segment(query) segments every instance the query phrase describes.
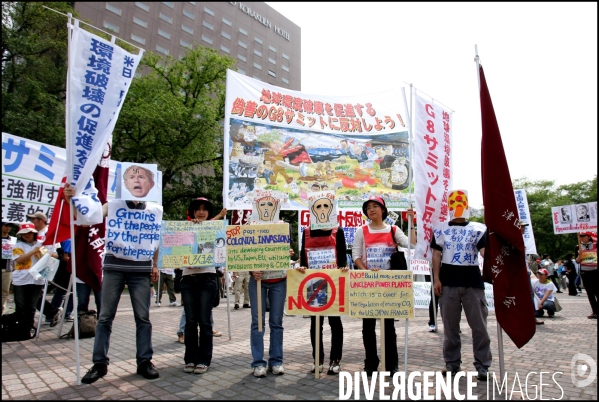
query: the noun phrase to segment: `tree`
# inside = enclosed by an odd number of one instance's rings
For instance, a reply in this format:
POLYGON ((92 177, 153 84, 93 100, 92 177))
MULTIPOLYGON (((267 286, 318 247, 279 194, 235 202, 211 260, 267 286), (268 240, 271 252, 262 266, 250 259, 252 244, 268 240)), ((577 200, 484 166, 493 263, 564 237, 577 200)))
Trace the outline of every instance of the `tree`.
POLYGON ((54 145, 64 147, 65 131, 64 127, 67 60, 67 38, 66 17, 41 7, 44 5, 66 14, 70 12, 75 14, 70 3, 62 2, 2 2, 2 131, 54 145))
POLYGON ((214 50, 195 45, 179 61, 170 56, 162 57, 151 52, 145 53, 139 68, 146 74, 133 80, 113 134, 113 158, 117 160, 144 163, 156 163, 162 173, 163 202, 166 219, 181 219, 191 199, 202 195, 222 202, 222 169, 223 135, 222 121, 224 117, 226 70, 233 67, 235 60, 229 57, 220 55, 214 50))

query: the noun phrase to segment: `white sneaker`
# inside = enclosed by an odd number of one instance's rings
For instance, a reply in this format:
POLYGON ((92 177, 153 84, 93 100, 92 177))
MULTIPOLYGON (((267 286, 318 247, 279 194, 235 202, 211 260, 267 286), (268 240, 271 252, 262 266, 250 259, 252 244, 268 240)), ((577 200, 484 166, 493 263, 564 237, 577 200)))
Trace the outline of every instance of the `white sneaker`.
POLYGON ((155 303, 157 307, 160 307, 161 305, 161 303, 159 302, 157 302, 155 303))
POLYGON ((175 301, 176 302, 172 302, 168 305, 170 306, 179 307, 180 305, 179 303, 175 301))
POLYGON ((434 325, 429 325, 429 332, 436 332, 436 326, 434 325))
MULTIPOLYGON (((322 373, 323 371, 323 365, 319 365, 318 368, 319 366, 319 373, 322 373)), ((315 364, 313 364, 311 370, 312 373, 314 373, 316 368, 315 364)))
POLYGON ((194 374, 203 374, 207 372, 208 368, 209 367, 203 364, 197 364, 194 370, 194 374))
POLYGON ((193 373, 195 369, 195 364, 193 363, 189 363, 184 366, 184 372, 189 373, 193 373))
MULTIPOLYGON (((284 369, 282 365, 276 365, 278 366, 273 366, 268 369, 275 375, 283 375, 284 373, 284 369)), ((321 365, 320 367, 322 367, 321 365)))
POLYGON ((252 374, 256 377, 261 377, 259 378, 266 377, 267 371, 266 367, 264 366, 258 366, 254 368, 254 374, 252 374))

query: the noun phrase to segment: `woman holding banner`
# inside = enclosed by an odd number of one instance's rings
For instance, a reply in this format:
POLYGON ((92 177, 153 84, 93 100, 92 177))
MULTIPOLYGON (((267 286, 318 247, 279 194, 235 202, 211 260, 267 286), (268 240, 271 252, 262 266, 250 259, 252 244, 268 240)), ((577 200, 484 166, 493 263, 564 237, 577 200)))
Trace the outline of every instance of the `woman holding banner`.
MULTIPOLYGON (((371 196, 362 206, 363 213, 372 221, 368 224, 358 228, 355 234, 352 250, 355 265, 358 269, 376 271, 390 269, 390 259, 397 246, 408 248, 408 238, 398 227, 387 225, 384 221, 388 214, 385 202, 381 197, 371 196), (373 251, 369 257, 369 250, 377 248, 376 258, 372 258, 373 251), (387 250, 386 255, 380 259, 381 250, 387 250)), ((377 352, 377 343, 375 330, 376 324, 376 319, 363 319, 363 327, 362 331, 366 357, 364 370, 370 376, 377 370, 380 361, 377 352)), ((393 374, 398 371, 398 355, 394 319, 384 319, 385 343, 385 369, 393 374)), ((416 234, 412 226, 412 245, 416 245, 416 234)), ((412 209, 407 210, 408 219, 413 219, 414 213, 412 209)))
MULTIPOLYGON (((302 247, 300 255, 300 267, 296 269, 304 274, 306 268, 311 269, 321 269, 325 268, 320 262, 310 258, 309 254, 313 252, 321 255, 325 253, 330 254, 334 254, 336 261, 336 267, 343 272, 347 272, 347 248, 344 233, 342 227, 326 230, 310 230, 310 228, 305 229, 302 236, 302 247)), ((331 338, 330 361, 327 374, 338 374, 340 370, 340 361, 342 357, 343 339, 343 328, 340 316, 328 316, 328 320, 331 331, 331 338)), ((312 355, 315 360, 311 371, 313 374, 318 367, 319 372, 323 372, 324 351, 322 334, 323 330, 324 316, 311 316, 311 323, 310 332, 312 348, 312 355), (318 317, 320 334, 319 343, 319 356, 318 363, 316 363, 315 348, 316 321, 318 317)))

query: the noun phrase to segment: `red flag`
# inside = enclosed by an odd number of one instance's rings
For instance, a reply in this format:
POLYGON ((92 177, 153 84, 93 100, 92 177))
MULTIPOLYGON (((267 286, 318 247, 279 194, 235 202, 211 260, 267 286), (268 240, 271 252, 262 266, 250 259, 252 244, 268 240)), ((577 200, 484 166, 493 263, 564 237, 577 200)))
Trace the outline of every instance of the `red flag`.
POLYGON ((71 235, 70 230, 70 215, 71 217, 70 204, 64 199, 64 187, 66 180, 66 176, 63 177, 53 210, 52 215, 49 219, 49 224, 44 245, 51 245, 70 239, 71 235), (55 234, 58 229, 58 235, 55 234))
POLYGON ((519 349, 535 335, 536 327, 530 282, 525 263, 525 248, 518 217, 518 212, 511 180, 498 125, 482 66, 479 67, 482 132, 481 168, 485 224, 488 228, 488 235, 483 264, 483 280, 493 284, 496 317, 499 324, 519 349))

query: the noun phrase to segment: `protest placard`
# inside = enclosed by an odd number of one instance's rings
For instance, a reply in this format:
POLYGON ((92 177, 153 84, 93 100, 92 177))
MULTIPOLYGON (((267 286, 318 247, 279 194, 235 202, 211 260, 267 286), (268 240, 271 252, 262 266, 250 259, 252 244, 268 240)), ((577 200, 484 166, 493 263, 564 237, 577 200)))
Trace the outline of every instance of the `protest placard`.
POLYGON ((350 271, 350 290, 349 294, 350 308, 350 316, 354 318, 414 318, 414 299, 412 271, 361 271, 350 271))
POLYGON ((338 227, 337 218, 337 205, 335 191, 319 191, 317 192, 309 192, 308 197, 310 214, 310 226, 312 230, 323 229, 330 229, 338 227))
POLYGON ((294 270, 289 270, 287 277, 287 297, 286 312, 290 315, 305 315, 340 316, 349 314, 348 302, 349 290, 347 285, 349 282, 348 276, 349 272, 343 272, 337 269, 322 270, 306 269, 304 273, 294 270))
POLYGON ((552 219, 554 231, 554 234, 559 234, 576 233, 582 231, 597 231, 597 202, 585 203, 552 207, 552 219))
POLYGON ((226 226, 227 262, 228 271, 245 271, 258 270, 262 271, 273 270, 285 270, 289 269, 289 259, 290 237, 288 224, 262 224, 246 226, 234 225, 226 226))
POLYGON ((188 221, 162 221, 158 268, 203 267, 222 266, 226 263, 225 230, 226 220, 212 220, 199 223, 188 221))

